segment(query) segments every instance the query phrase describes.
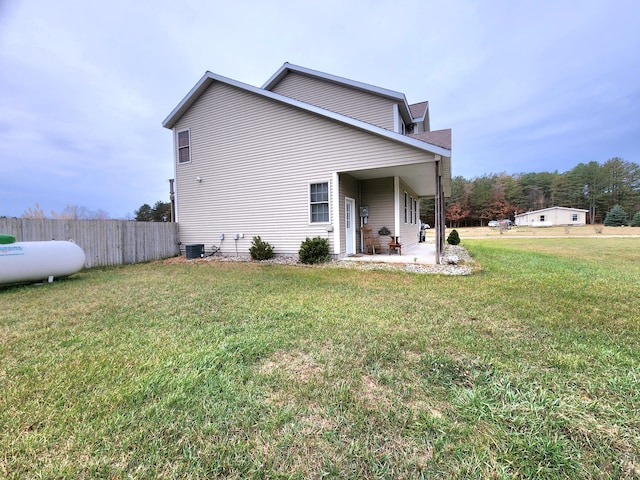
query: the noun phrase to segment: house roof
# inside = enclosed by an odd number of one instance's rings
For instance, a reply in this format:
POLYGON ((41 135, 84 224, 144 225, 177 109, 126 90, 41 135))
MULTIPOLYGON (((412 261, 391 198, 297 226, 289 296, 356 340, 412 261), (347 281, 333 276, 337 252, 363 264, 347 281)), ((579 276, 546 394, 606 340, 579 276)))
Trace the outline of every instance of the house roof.
POLYGON ((427 112, 429 103, 428 101, 418 103, 409 105, 410 112, 414 120, 422 120, 427 112))
POLYGON ((555 207, 550 207, 533 211, 523 212, 525 213, 515 215, 515 217, 519 217, 528 215, 532 214, 536 214, 553 210, 564 210, 576 212, 588 212, 588 210, 568 207, 563 207, 553 206, 555 207))
POLYGON ((451 150, 452 142, 451 129, 444 129, 442 130, 432 131, 413 134, 409 134, 410 137, 415 138, 426 143, 439 146, 448 150, 451 150))
POLYGON ((285 62, 269 79, 262 87, 264 90, 271 90, 290 72, 295 72, 312 77, 320 78, 326 81, 347 86, 357 90, 366 92, 398 102, 402 116, 407 123, 412 123, 416 118, 412 112, 404 94, 399 92, 334 75, 285 62))
MULTIPOLYGON (((189 108, 207 89, 213 82, 220 82, 270 99, 330 119, 406 145, 446 157, 451 157, 450 140, 450 129, 449 133, 449 148, 432 142, 438 141, 443 144, 442 138, 446 136, 437 132, 425 132, 437 134, 431 137, 417 138, 420 134, 409 136, 403 135, 356 119, 278 94, 267 89, 256 87, 207 71, 190 91, 166 118, 162 123, 163 127, 171 129, 189 108)), ((404 95, 400 94, 404 100, 404 95)), ((443 130, 438 132, 447 132, 443 130)))

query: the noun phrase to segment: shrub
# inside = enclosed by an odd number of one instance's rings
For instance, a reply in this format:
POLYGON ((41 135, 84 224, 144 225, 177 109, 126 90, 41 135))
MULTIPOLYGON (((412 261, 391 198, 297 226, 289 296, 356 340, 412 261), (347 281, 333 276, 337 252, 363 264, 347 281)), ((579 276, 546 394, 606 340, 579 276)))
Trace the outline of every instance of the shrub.
POLYGON ((450 233, 447 239, 447 243, 451 245, 458 245, 460 242, 460 238, 458 233, 455 229, 450 232, 450 233))
POLYGON ((635 213, 631 221, 630 225, 633 227, 640 227, 640 211, 639 211, 635 213))
POLYGON ((274 253, 273 248, 268 242, 262 240, 260 236, 254 236, 253 238, 252 245, 249 249, 252 259, 257 260, 266 260, 270 259, 274 257, 274 253))
POLYGON ((302 242, 299 252, 299 258, 302 263, 309 264, 321 263, 327 261, 329 257, 329 244, 327 239, 319 237, 311 239, 307 237, 305 241, 302 242))
POLYGON ((623 226, 629 224, 628 217, 626 213, 620 205, 614 205, 607 213, 605 217, 604 224, 606 226, 623 226))

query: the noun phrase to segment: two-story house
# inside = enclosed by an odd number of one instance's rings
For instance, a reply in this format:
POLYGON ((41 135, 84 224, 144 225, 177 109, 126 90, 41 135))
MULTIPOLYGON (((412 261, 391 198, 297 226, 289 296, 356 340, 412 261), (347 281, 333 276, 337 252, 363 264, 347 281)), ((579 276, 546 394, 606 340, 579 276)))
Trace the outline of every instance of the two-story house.
POLYGON ((247 253, 253 236, 260 236, 274 247, 276 254, 295 255, 306 238, 320 236, 328 239, 333 257, 338 258, 359 252, 361 248, 360 227, 366 223, 375 231, 385 225, 405 247, 418 242, 420 223, 419 198, 432 197, 436 207, 437 257, 444 246, 443 198, 451 193, 451 130, 430 131, 428 101, 409 105, 404 94, 286 63, 260 88, 207 72, 162 123, 174 133, 176 213, 182 244, 220 245, 223 254, 247 253))

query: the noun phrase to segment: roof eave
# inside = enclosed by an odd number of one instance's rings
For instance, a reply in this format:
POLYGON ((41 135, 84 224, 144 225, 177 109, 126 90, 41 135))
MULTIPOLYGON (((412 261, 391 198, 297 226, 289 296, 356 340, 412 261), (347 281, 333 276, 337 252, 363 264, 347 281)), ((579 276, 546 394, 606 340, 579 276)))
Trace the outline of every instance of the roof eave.
POLYGON ((206 89, 213 81, 218 81, 301 109, 354 127, 391 140, 442 156, 451 157, 451 150, 419 140, 346 116, 269 91, 236 81, 207 71, 197 83, 162 123, 163 127, 170 129, 174 127, 178 120, 206 89))

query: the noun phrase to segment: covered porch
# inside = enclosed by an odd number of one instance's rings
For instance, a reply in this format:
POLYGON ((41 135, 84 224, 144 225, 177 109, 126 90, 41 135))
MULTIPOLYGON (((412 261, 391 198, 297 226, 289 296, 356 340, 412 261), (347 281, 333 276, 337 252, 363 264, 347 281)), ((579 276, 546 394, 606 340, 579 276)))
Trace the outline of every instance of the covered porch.
POLYGON ((333 225, 337 258, 364 261, 396 263, 418 262, 426 264, 438 264, 444 248, 444 196, 450 194, 450 158, 434 155, 427 161, 409 164, 341 172, 335 174, 335 181, 338 186, 335 190, 334 217, 341 219, 333 225), (421 221, 419 205, 422 197, 432 197, 435 209, 434 239, 431 244, 419 243, 421 221), (370 227, 373 234, 379 238, 380 242, 388 244, 391 236, 397 239, 402 246, 402 254, 367 255, 362 227, 370 227), (378 233, 382 226, 389 230, 388 237, 378 233))
POLYGON ((427 243, 423 242, 412 245, 402 249, 402 254, 393 253, 371 254, 360 253, 344 257, 342 261, 382 263, 416 264, 425 265, 435 265, 439 263, 436 253, 436 242, 427 243))

